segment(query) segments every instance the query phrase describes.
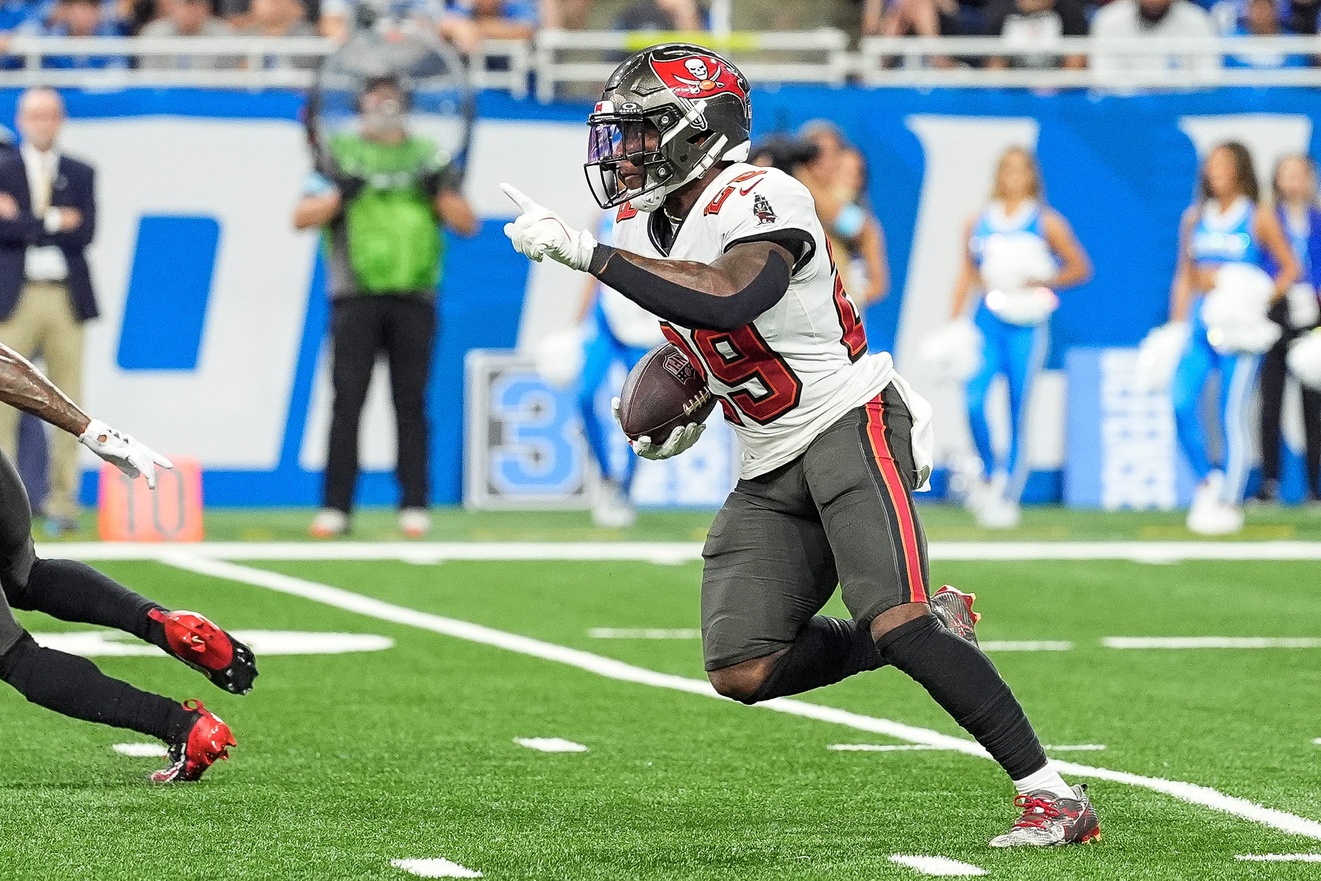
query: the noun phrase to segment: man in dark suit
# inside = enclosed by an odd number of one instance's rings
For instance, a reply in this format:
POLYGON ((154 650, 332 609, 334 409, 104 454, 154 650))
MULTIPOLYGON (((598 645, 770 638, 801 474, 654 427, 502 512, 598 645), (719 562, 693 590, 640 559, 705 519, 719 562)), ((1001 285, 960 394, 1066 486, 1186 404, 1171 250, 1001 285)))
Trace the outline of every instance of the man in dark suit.
MULTIPOLYGON (((60 154, 56 141, 65 118, 63 99, 52 89, 36 88, 27 90, 19 100, 16 121, 21 138, 20 150, 0 156, 0 341, 28 359, 41 352, 50 378, 75 400, 82 398, 83 323, 99 314, 84 253, 95 231, 94 173, 90 165, 60 154)), ((76 439, 57 435, 51 447, 51 491, 45 506, 48 530, 57 534, 77 528, 79 471, 76 439)), ((0 407, 0 449, 14 458, 17 444, 17 411, 0 407)))

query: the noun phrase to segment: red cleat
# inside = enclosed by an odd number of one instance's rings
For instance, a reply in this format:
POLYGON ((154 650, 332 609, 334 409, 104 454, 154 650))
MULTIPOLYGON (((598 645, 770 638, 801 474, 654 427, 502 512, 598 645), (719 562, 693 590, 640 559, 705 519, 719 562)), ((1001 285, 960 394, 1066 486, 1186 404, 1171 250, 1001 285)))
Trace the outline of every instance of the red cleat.
POLYGON ((152 609, 147 615, 162 624, 170 650, 176 657, 203 673, 218 687, 235 694, 245 694, 249 692, 258 673, 252 651, 202 615, 189 611, 168 612, 160 609, 152 609))
POLYGON ((153 782, 164 783, 195 781, 216 761, 228 758, 228 748, 237 745, 232 733, 225 722, 206 709, 200 701, 191 700, 184 703, 184 707, 196 713, 198 718, 184 739, 170 746, 169 753, 170 765, 152 774, 150 778, 153 782))
POLYGON ((1101 830, 1097 816, 1087 795, 1085 785, 1076 785, 1072 788, 1073 798, 1060 798, 1045 790, 1017 796, 1013 804, 1023 812, 1008 832, 992 839, 989 845, 996 848, 1027 846, 1041 847, 1093 843, 1101 840, 1101 830))

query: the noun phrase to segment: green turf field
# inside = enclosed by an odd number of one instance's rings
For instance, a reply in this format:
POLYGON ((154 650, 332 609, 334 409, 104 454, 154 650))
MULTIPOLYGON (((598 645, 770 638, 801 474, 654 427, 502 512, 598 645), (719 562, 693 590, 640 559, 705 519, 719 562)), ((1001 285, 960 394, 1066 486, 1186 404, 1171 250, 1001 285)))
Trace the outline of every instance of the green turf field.
MULTIPOLYGON (((642 511, 634 528, 610 529, 593 527, 588 512, 472 512, 450 507, 433 511, 433 539, 440 541, 662 541, 702 541, 715 511, 670 512, 642 511)), ((1013 530, 989 531, 977 527, 969 514, 956 506, 926 503, 919 494, 919 510, 930 538, 935 541, 1004 540, 1202 540, 1184 529, 1185 512, 1113 512, 1068 510, 1055 506, 1030 506, 1024 509, 1022 526, 1013 530)), ((207 539, 230 541, 307 541, 313 511, 307 509, 208 509, 205 520, 207 539)), ((1226 540, 1241 541, 1286 540, 1321 540, 1321 508, 1274 507, 1248 508, 1245 531, 1226 540)), ((393 511, 376 508, 357 512, 350 541, 392 541, 401 539, 393 511)), ((87 512, 82 519, 82 531, 65 535, 65 541, 85 541, 96 537, 95 513, 87 512)), ((38 529, 38 540, 46 539, 38 529)))
MULTIPOLYGON (((177 562, 115 561, 95 565, 166 604, 203 610, 230 629, 370 633, 395 641, 383 651, 264 657, 255 692, 231 697, 164 656, 97 659, 111 674, 181 697, 200 697, 233 726, 240 745, 198 785, 156 788, 143 779, 161 760, 120 756, 111 746, 144 738, 55 716, 0 690, 0 878, 408 879, 393 858, 444 858, 494 879, 841 879, 926 877, 889 859, 896 854, 947 857, 980 867, 992 878, 1184 879, 1321 877, 1321 864, 1238 862, 1236 855, 1321 853, 1321 648, 1109 649, 1106 637, 1321 637, 1321 561, 1193 561, 1162 565, 1123 561, 933 562, 933 577, 978 592, 983 640, 1070 643, 1066 651, 989 651, 1051 746, 1104 745, 1105 750, 1053 751, 1054 758, 1099 770, 1065 775, 1091 785, 1106 837, 1098 846, 1043 852, 992 852, 984 843, 1012 823, 1011 788, 992 762, 951 750, 835 751, 831 745, 931 746, 960 731, 919 688, 893 669, 855 677, 775 713, 684 691, 702 678, 700 644, 692 638, 598 638, 594 628, 687 630, 697 626, 699 564, 628 561, 243 561, 216 564, 195 556, 177 562), (545 753, 515 743, 536 736, 586 745, 587 753, 545 753), (1156 779, 1198 785, 1170 796, 1151 788, 1156 779), (1215 810, 1228 797, 1255 819, 1215 810), (1138 775, 1141 785, 1115 781, 1109 771, 1138 775), (828 721, 820 707, 849 711, 828 721)), ((580 515, 454 516, 442 519, 443 538, 601 540, 580 515)), ((1031 520, 1018 538, 1131 538, 1162 521, 1072 517, 1057 512, 1031 520)), ((228 539, 261 527, 284 540, 306 519, 268 522, 247 513, 211 533, 228 539)), ((665 539, 694 540, 700 517, 655 517, 665 539)), ((965 540, 959 514, 935 511, 935 537, 965 540)), ((1299 537, 1321 534, 1306 513, 1274 516, 1299 537)), ((37 633, 87 629, 32 614, 23 619, 37 633)))

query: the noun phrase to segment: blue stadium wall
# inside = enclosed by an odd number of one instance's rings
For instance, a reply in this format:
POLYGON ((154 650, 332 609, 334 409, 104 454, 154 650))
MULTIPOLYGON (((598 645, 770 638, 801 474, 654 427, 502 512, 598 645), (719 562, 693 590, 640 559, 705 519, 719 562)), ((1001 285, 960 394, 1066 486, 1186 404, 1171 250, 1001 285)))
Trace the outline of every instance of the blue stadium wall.
MULTIPOLYGON (((307 168, 296 94, 131 89, 118 93, 66 92, 71 119, 66 148, 98 165, 102 216, 93 258, 104 314, 88 334, 87 407, 172 454, 193 454, 207 468, 207 502, 219 505, 313 505, 318 497, 317 445, 325 408, 323 341, 328 314, 315 237, 291 233, 288 220, 307 168)), ((868 156, 871 200, 887 231, 893 293, 865 315, 872 346, 896 351, 903 370, 915 341, 944 318, 962 220, 985 197, 993 160, 1008 143, 1027 142, 1037 147, 1051 202, 1072 222, 1098 268, 1093 282, 1067 295, 1054 319, 1050 367, 1061 368, 1071 348, 1131 346, 1165 317, 1179 215, 1191 197, 1199 152, 1214 140, 1238 136, 1257 148, 1260 166, 1287 149, 1321 154, 1321 104, 1309 90, 1232 90, 1149 96, 944 90, 916 91, 783 87, 754 94, 756 132, 792 129, 812 117, 832 118, 868 156)), ((457 503, 462 493, 463 361, 468 349, 527 347, 571 315, 581 282, 561 275, 541 276, 509 248, 500 228, 513 212, 494 186, 505 179, 583 223, 593 214, 581 173, 584 104, 545 105, 485 94, 468 191, 485 223, 476 239, 451 239, 441 297, 442 328, 431 389, 433 496, 437 504, 457 503)), ((393 502, 394 482, 378 454, 360 486, 366 504, 393 502)), ((1063 449, 1036 466, 1033 497, 1059 498, 1063 449)), ((967 435, 952 397, 937 408, 949 436, 967 435)), ((11 121, 17 93, 0 92, 0 121, 11 121)), ((1065 420, 1062 399, 1043 420, 1049 434, 1065 420)))

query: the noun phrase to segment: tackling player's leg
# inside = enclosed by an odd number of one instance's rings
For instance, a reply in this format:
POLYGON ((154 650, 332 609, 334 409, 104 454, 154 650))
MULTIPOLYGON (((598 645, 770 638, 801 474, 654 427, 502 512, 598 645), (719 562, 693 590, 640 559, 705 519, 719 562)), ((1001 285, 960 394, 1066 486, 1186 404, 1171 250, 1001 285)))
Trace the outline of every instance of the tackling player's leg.
MULTIPOLYGON (((195 701, 190 707, 105 675, 88 659, 39 646, 14 618, 8 600, 0 601, 0 679, 14 687, 31 702, 68 716, 133 730, 165 740, 182 769, 169 779, 196 779, 235 742, 228 726, 195 701)), ((116 626, 150 641, 158 635, 168 652, 168 629, 164 622, 150 618, 152 611, 168 618, 173 615, 83 565, 62 561, 38 560, 31 539, 31 514, 25 490, 10 460, 0 453, 0 581, 5 597, 17 597, 21 608, 43 610, 67 620, 116 626)))

